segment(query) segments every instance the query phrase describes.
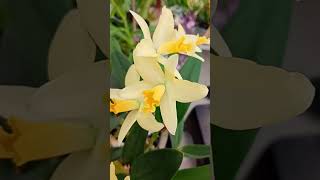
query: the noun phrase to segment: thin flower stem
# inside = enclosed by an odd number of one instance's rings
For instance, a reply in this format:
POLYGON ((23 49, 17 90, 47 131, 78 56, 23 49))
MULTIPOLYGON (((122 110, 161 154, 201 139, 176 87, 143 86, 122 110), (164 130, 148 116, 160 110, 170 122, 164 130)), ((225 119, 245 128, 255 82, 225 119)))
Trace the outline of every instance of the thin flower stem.
POLYGON ((169 134, 168 130, 164 130, 163 132, 162 130, 160 137, 158 145, 158 149, 162 149, 165 148, 168 140, 169 134))

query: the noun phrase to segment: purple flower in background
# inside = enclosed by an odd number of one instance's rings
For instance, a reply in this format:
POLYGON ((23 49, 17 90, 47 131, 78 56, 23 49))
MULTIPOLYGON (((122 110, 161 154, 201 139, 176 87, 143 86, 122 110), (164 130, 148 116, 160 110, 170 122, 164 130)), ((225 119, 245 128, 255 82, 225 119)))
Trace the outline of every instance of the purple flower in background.
POLYGON ((196 16, 194 12, 189 12, 187 13, 181 17, 179 18, 178 22, 184 27, 186 32, 189 33, 193 33, 195 32, 196 22, 196 16))
POLYGON ((185 63, 187 58, 187 56, 185 55, 180 55, 179 57, 179 61, 177 67, 178 70, 180 70, 185 63))

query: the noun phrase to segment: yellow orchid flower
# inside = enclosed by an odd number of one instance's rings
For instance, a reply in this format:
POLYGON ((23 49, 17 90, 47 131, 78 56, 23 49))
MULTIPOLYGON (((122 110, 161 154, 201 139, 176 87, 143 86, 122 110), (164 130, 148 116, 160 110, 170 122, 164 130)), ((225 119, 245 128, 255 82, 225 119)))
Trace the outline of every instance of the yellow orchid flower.
POLYGON ((0 86, 0 115, 8 120, 8 124, 12 132, 9 133, 0 128, 0 158, 7 158, 12 159, 19 166, 31 161, 37 160, 41 160, 58 156, 71 154, 65 158, 57 168, 50 179, 55 180, 80 179, 78 180, 99 179, 104 179, 107 175, 107 146, 106 142, 107 130, 106 114, 102 97, 105 91, 107 78, 105 74, 106 61, 94 63, 88 67, 67 72, 37 89, 17 86, 0 86))
POLYGON ((153 34, 153 36, 151 39, 151 34, 148 25, 142 17, 136 13, 132 11, 130 11, 133 16, 139 25, 143 33, 145 41, 141 41, 138 47, 143 49, 140 50, 141 54, 136 54, 139 56, 150 56, 155 57, 160 55, 177 54, 175 53, 182 54, 194 57, 204 62, 204 59, 200 56, 196 54, 202 50, 198 46, 205 44, 210 44, 209 39, 203 37, 192 35, 186 34, 182 26, 180 24, 177 31, 174 27, 174 20, 173 15, 170 9, 169 9, 164 6, 161 13, 158 24, 153 34), (147 51, 143 50, 147 47, 147 51))
MULTIPOLYGON (((117 176, 116 175, 116 170, 115 166, 113 162, 111 162, 110 167, 110 180, 118 180, 117 176)), ((124 180, 130 180, 130 177, 128 176, 126 176, 124 180)))
POLYGON ((153 114, 156 109, 156 107, 160 105, 160 101, 164 93, 165 87, 162 85, 155 86, 153 87, 149 84, 144 81, 140 81, 140 76, 137 72, 133 64, 129 69, 126 75, 125 82, 126 87, 123 89, 110 89, 110 100, 111 98, 110 107, 110 112, 117 114, 123 112, 129 112, 124 121, 120 129, 118 137, 118 141, 122 142, 128 132, 135 122, 137 121, 140 126, 144 129, 150 132, 155 132, 159 131, 164 127, 162 123, 157 122, 153 114), (126 92, 126 97, 122 96, 123 92, 126 92))
MULTIPOLYGON (((155 57, 144 57, 136 55, 138 49, 135 49, 133 53, 135 68, 142 78, 144 83, 148 83, 152 87, 159 86, 163 86, 165 89, 160 101, 160 109, 164 124, 170 133, 174 135, 176 131, 177 126, 177 122, 176 101, 184 103, 187 103, 202 99, 207 95, 208 91, 207 87, 203 85, 185 80, 177 79, 175 77, 176 67, 178 63, 178 55, 176 54, 171 56, 163 62, 164 64, 164 73, 155 57)), ((141 91, 139 86, 135 85, 130 85, 121 91, 121 97, 129 99, 135 95, 131 92, 137 91, 141 91)))

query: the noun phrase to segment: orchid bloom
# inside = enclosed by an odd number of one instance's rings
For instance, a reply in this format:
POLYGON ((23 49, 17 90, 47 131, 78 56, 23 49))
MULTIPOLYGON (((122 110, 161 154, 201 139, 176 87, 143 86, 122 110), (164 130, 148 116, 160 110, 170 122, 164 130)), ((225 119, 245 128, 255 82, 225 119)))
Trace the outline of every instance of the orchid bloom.
POLYGON ((130 11, 133 16, 139 25, 143 33, 144 38, 137 47, 142 48, 141 53, 136 56, 148 56, 157 57, 160 55, 178 54, 182 54, 194 57, 204 62, 204 59, 196 53, 201 52, 200 45, 204 44, 208 44, 211 42, 205 37, 193 35, 187 34, 186 35, 185 31, 180 24, 177 31, 174 27, 174 20, 173 16, 172 11, 164 6, 162 9, 162 13, 160 16, 158 24, 153 34, 153 36, 151 39, 151 34, 148 25, 142 17, 136 13, 132 11, 130 11), (150 49, 144 53, 144 48, 150 49))
POLYGON ((178 63, 178 55, 176 54, 171 56, 164 61, 164 73, 161 68, 156 58, 149 57, 145 57, 137 56, 136 53, 141 50, 136 48, 133 53, 135 68, 142 78, 143 79, 142 84, 144 85, 130 85, 123 89, 120 93, 121 97, 129 99, 134 97, 134 92, 141 92, 146 84, 152 87, 160 86, 165 88, 164 92, 160 101, 160 108, 162 117, 164 124, 170 133, 174 135, 176 131, 177 126, 177 122, 176 101, 184 103, 187 103, 202 99, 207 95, 208 91, 207 87, 203 85, 185 80, 175 78, 176 67, 178 63))
MULTIPOLYGON (((117 176, 116 175, 116 170, 115 166, 113 162, 111 162, 110 167, 110 180, 118 180, 117 176)), ((130 180, 130 177, 128 176, 126 176, 124 180, 130 180)))
POLYGON ((158 85, 153 87, 149 84, 143 81, 140 81, 140 76, 137 72, 133 64, 129 69, 126 75, 125 82, 126 87, 123 89, 110 89, 110 100, 111 98, 110 107, 110 112, 117 114, 123 112, 129 112, 122 125, 118 137, 118 141, 122 142, 128 132, 135 122, 137 121, 140 126, 144 129, 150 132, 155 132, 159 131, 164 127, 162 123, 157 122, 153 114, 155 111, 157 106, 159 106, 160 102, 166 88, 162 85, 158 85), (130 95, 130 97, 122 97, 122 91, 130 95))

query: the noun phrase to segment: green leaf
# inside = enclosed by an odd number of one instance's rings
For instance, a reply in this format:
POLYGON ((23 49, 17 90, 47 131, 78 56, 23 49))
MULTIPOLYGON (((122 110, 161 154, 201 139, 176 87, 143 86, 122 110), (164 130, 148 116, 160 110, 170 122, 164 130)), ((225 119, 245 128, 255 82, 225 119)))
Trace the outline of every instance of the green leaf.
POLYGON ((122 52, 119 44, 115 39, 111 38, 110 39, 110 50, 111 72, 111 87, 114 88, 122 88, 124 87, 125 77, 126 74, 129 67, 130 67, 131 63, 128 59, 122 52))
MULTIPOLYGON (((260 64, 278 66, 282 64, 287 37, 292 5, 293 1, 289 0, 280 1, 274 0, 267 1, 241 0, 237 12, 230 20, 221 32, 224 39, 232 52, 233 56, 248 59, 252 59, 260 64)), ((235 131, 223 129, 215 126, 211 126, 211 137, 213 149, 213 154, 214 168, 216 179, 233 180, 243 160, 251 146, 258 130, 235 131)), ((220 1, 221 3, 225 1, 220 1)))
POLYGON ((131 167, 131 177, 130 175, 131 180, 170 180, 175 174, 178 170, 182 161, 183 157, 182 153, 176 150, 172 149, 160 149, 162 150, 157 150, 146 153, 136 159, 133 163, 131 167))
POLYGON ((212 134, 211 139, 214 166, 214 170, 216 179, 233 180, 239 168, 241 163, 249 150, 254 140, 257 130, 253 130, 237 131, 224 129, 213 125, 211 125, 211 130, 212 134))
POLYGON ((178 123, 175 135, 171 135, 170 133, 170 136, 171 144, 173 148, 178 148, 180 144, 184 130, 184 122, 179 122, 181 123, 178 123))
POLYGON ((137 122, 132 126, 124 146, 123 149, 122 159, 124 163, 131 163, 136 158, 144 152, 144 147, 148 132, 143 129, 139 126, 137 122))
POLYGON ((206 166, 195 167, 197 168, 184 169, 177 172, 174 178, 171 179, 173 180, 206 180, 210 180, 212 179, 212 175, 210 165, 204 165, 206 166))
POLYGON ((185 156, 187 157, 200 159, 203 158, 209 158, 211 154, 211 151, 210 146, 201 144, 191 144, 193 145, 188 145, 181 148, 180 147, 180 151, 182 151, 184 155, 185 156))
MULTIPOLYGON (((188 57, 186 62, 183 66, 180 71, 180 73, 183 78, 183 79, 188 80, 194 82, 198 82, 200 74, 201 67, 201 63, 203 63, 197 59, 192 57, 188 57)), ((183 103, 177 102, 177 106, 176 104, 177 109, 178 127, 175 136, 170 135, 170 138, 172 142, 172 146, 175 148, 177 148, 179 146, 181 139, 184 127, 184 124, 183 119, 184 115, 188 109, 190 103, 183 103)))
POLYGON ((120 158, 122 154, 123 148, 112 148, 111 151, 111 161, 115 161, 119 159, 120 159, 120 158))
POLYGON ((56 30, 56 29, 62 18, 69 10, 73 8, 73 4, 71 0, 59 0, 55 1, 43 0, 35 0, 31 2, 14 0, 1 2, 4 9, 7 9, 9 13, 7 15, 3 33, 1 34, 0 55, 1 62, 0 66, 5 69, 0 70, 0 81, 4 84, 10 84, 29 85, 37 87, 48 81, 47 70, 47 60, 49 45, 56 30), (8 76, 8 70, 10 70, 10 76, 8 76))
POLYGON ((291 15, 293 1, 289 0, 278 1, 278 0, 259 1, 253 0, 241 0, 237 12, 230 20, 226 26, 222 31, 222 34, 234 57, 238 57, 255 60, 257 62, 261 64, 268 65, 281 66, 283 59, 288 33, 289 24, 291 15))

